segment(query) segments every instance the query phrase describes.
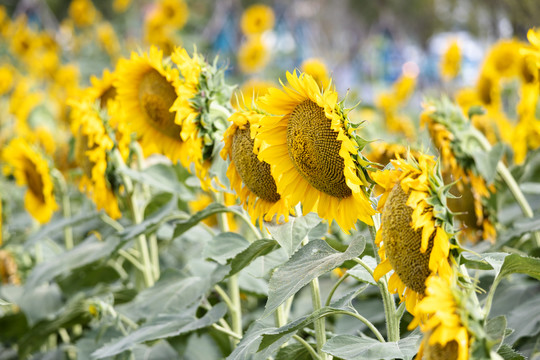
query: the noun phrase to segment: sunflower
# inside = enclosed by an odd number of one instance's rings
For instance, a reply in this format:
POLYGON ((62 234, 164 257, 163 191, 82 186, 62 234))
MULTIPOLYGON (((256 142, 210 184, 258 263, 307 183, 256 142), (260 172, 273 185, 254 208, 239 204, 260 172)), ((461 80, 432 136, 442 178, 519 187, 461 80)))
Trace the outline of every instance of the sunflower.
POLYGON ((241 71, 248 74, 257 72, 263 69, 267 64, 269 60, 269 50, 265 44, 259 36, 254 36, 249 38, 246 42, 241 45, 238 51, 238 59, 239 67, 241 71))
POLYGON ((374 173, 371 177, 386 190, 378 202, 378 210, 382 213, 381 226, 377 233, 375 242, 379 247, 379 254, 382 261, 375 270, 374 277, 377 281, 389 271, 395 270, 389 280, 389 290, 399 295, 401 301, 406 300, 406 309, 413 314, 417 302, 425 295, 425 282, 430 274, 437 273, 444 277, 451 275, 451 269, 448 260, 453 229, 452 216, 447 208, 443 182, 438 172, 438 165, 432 156, 420 154, 418 161, 412 158, 407 161, 401 159, 391 160, 394 170, 387 170, 374 173))
POLYGON ((520 49, 520 53, 523 55, 532 55, 536 61, 536 65, 540 70, 540 28, 530 28, 527 34, 527 37, 531 46, 520 49))
POLYGON ((116 59, 120 52, 120 45, 114 28, 109 22, 103 22, 98 25, 97 30, 97 36, 100 45, 103 50, 108 54, 111 59, 116 59))
POLYGON ((234 92, 231 99, 231 104, 233 108, 237 110, 244 109, 251 109, 255 102, 258 97, 266 95, 268 93, 268 89, 276 85, 272 82, 255 79, 250 79, 234 92))
POLYGON ((25 208, 39 223, 43 224, 49 221, 55 211, 58 207, 53 194, 54 188, 49 166, 44 157, 30 146, 24 138, 15 138, 2 150, 2 157, 7 166, 6 169, 7 173, 13 174, 18 185, 27 185, 28 187, 25 196, 25 208))
POLYGON ((181 125, 175 122, 175 113, 170 110, 177 98, 176 90, 174 86, 174 79, 178 78, 178 71, 163 63, 163 55, 161 51, 152 46, 149 53, 140 55, 132 53, 130 60, 122 59, 118 63, 114 85, 117 93, 117 98, 124 110, 131 130, 137 134, 145 155, 150 155, 154 153, 159 153, 164 155, 174 162, 181 160, 184 165, 186 164, 185 154, 187 150, 186 143, 180 139, 181 125))
POLYGON ((445 80, 449 80, 454 78, 458 75, 461 68, 461 63, 462 57, 461 50, 457 41, 453 41, 450 45, 446 50, 441 59, 440 67, 440 71, 441 75, 445 80))
POLYGON ((168 25, 172 26, 177 29, 182 28, 186 23, 188 19, 189 15, 189 9, 185 1, 181 0, 160 0, 158 4, 157 11, 158 15, 164 23, 164 25, 168 25))
POLYGON ((519 71, 520 57, 520 50, 524 44, 516 40, 501 40, 492 46, 485 59, 481 71, 485 71, 488 69, 494 72, 497 77, 504 78, 509 78, 518 75, 519 71))
POLYGON ((258 159, 255 153, 253 136, 260 120, 264 115, 252 110, 235 112, 228 120, 232 123, 223 136, 225 145, 221 152, 222 158, 231 160, 226 174, 231 183, 231 187, 235 191, 244 207, 248 212, 253 222, 259 219, 261 226, 263 219, 270 222, 276 214, 278 219, 283 216, 287 222, 290 211, 288 201, 278 193, 275 181, 271 174, 270 165, 258 159))
POLYGON ((12 65, 6 63, 0 66, 0 96, 9 93, 13 87, 15 82, 16 70, 12 65))
POLYGON ((112 151, 115 144, 108 134, 99 113, 99 110, 90 99, 84 99, 79 101, 69 101, 72 108, 71 114, 74 126, 72 128, 76 139, 75 150, 75 156, 77 161, 83 172, 79 187, 93 198, 96 205, 99 210, 104 209, 112 218, 117 219, 121 217, 121 213, 119 209, 117 200, 113 190, 115 190, 108 179, 107 170, 108 153, 112 151))
POLYGON ((475 243, 480 238, 487 240, 494 241, 496 235, 494 215, 490 212, 489 202, 492 195, 496 191, 494 184, 488 184, 478 171, 471 154, 467 153, 461 140, 464 136, 455 134, 449 130, 449 126, 444 119, 456 116, 465 124, 470 125, 456 106, 447 107, 449 113, 445 113, 441 106, 436 104, 426 105, 426 109, 421 116, 421 122, 426 125, 434 144, 439 151, 445 177, 455 182, 454 190, 461 194, 461 199, 448 199, 448 206, 457 213, 456 218, 466 226, 461 233, 463 237, 475 243))
POLYGON ((330 79, 327 68, 323 61, 319 59, 315 58, 310 58, 303 61, 301 65, 301 70, 306 73, 312 76, 321 88, 326 88, 330 83, 330 79))
POLYGON ((446 278, 435 276, 430 276, 426 281, 426 295, 418 304, 415 309, 415 318, 411 324, 420 323, 421 330, 425 335, 420 347, 417 359, 434 360, 469 360, 469 347, 472 341, 471 337, 466 326, 462 320, 465 314, 461 314, 462 308, 459 299, 456 295, 457 290, 454 277, 446 278))
POLYGON ((95 22, 99 16, 99 12, 97 10, 94 6, 91 0, 74 0, 70 3, 68 11, 71 18, 77 27, 87 27, 95 23, 95 22))
POLYGON ((124 12, 128 9, 131 4, 131 0, 114 0, 113 3, 113 9, 115 12, 120 13, 124 12))
POLYGON ((268 30, 272 29, 274 25, 275 19, 274 13, 271 7, 261 4, 254 4, 247 8, 242 15, 241 22, 241 28, 244 34, 249 35, 253 35, 260 34, 268 30))
MULTIPOLYGON (((175 112, 175 122, 181 126, 180 138, 186 145, 186 158, 194 164, 196 174, 201 181, 203 189, 209 189, 211 180, 210 168, 217 144, 221 141, 231 109, 229 104, 231 88, 224 83, 224 69, 218 68, 215 62, 211 66, 195 51, 191 57, 184 48, 176 48, 171 57, 172 61, 178 68, 182 76, 175 79, 175 85, 177 97, 170 110, 175 112)), ((184 166, 190 166, 185 162, 184 166)))
POLYGON ((261 119, 257 137, 259 153, 259 159, 270 164, 272 175, 276 180, 277 192, 287 199, 292 207, 301 201, 304 214, 315 211, 323 218, 330 221, 334 220, 347 233, 355 224, 358 219, 367 224, 373 224, 371 217, 375 212, 364 188, 369 185, 364 167, 368 164, 359 151, 362 140, 354 134, 347 117, 338 101, 338 93, 329 88, 322 91, 310 75, 302 73, 297 76, 296 72, 286 74, 289 86, 283 85, 283 90, 275 88, 269 89, 269 94, 259 98, 258 105, 270 114, 261 119))

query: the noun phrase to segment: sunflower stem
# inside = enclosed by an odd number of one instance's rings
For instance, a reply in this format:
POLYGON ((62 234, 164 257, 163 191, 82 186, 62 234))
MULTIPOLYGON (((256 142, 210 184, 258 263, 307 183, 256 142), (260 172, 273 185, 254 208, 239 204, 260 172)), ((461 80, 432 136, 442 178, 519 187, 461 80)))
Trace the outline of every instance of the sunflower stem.
MULTIPOLYGON (((317 346, 317 351, 319 355, 322 360, 327 360, 328 358, 327 354, 322 351, 322 347, 326 342, 325 318, 320 318, 314 321, 315 334, 317 346)), ((316 311, 322 308, 320 289, 318 277, 310 281, 310 285, 312 302, 313 310, 316 311)), ((302 240, 302 245, 305 246, 309 241, 307 236, 302 240)))
POLYGON ((333 296, 335 292, 339 286, 349 275, 350 274, 346 273, 344 275, 340 277, 336 283, 335 283, 326 299, 325 306, 329 306, 331 302, 333 296))
MULTIPOLYGON (((230 309, 229 307, 232 320, 232 331, 239 336, 232 339, 233 345, 236 346, 243 335, 242 316, 240 293, 239 283, 238 282, 238 273, 229 277, 229 296, 231 304, 230 309)), ((229 226, 226 212, 221 212, 217 214, 218 224, 221 232, 229 232, 229 226)), ((223 193, 218 193, 214 196, 219 203, 224 204, 224 197, 223 193)))
MULTIPOLYGON (((533 218, 534 215, 531 207, 516 181, 509 170, 502 161, 499 161, 497 165, 497 172, 504 181, 517 202, 522 210, 523 214, 529 218, 533 218)), ((482 133, 477 130, 473 130, 473 135, 483 149, 488 152, 492 149, 491 145, 482 133)), ((540 231, 534 231, 533 234, 537 247, 540 247, 540 231)))
MULTIPOLYGON (((51 172, 52 176, 56 179, 60 193, 62 201, 62 210, 64 218, 71 218, 71 206, 68 191, 67 184, 61 172, 54 168, 51 172)), ((74 245, 72 228, 70 225, 66 225, 63 230, 64 230, 64 234, 65 246, 67 250, 72 249, 74 245)))
POLYGON ((308 351, 312 357, 312 358, 316 360, 320 360, 322 359, 313 348, 310 344, 305 341, 304 339, 297 335, 293 335, 293 338, 305 347, 308 351))

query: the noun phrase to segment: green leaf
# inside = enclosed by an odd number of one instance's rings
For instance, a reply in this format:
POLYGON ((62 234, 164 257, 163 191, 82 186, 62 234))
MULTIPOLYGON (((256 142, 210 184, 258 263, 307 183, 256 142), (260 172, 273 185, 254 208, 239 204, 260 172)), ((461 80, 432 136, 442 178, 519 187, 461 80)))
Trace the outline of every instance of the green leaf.
POLYGON ((245 333, 243 337, 237 345, 233 352, 225 359, 230 360, 251 360, 258 354, 255 354, 262 340, 262 336, 261 335, 276 328, 272 326, 267 324, 262 321, 254 321, 249 327, 245 333))
POLYGON ((139 224, 135 224, 125 228, 120 234, 121 239, 126 240, 132 239, 141 234, 147 234, 152 232, 156 230, 162 222, 164 218, 169 216, 174 213, 177 208, 177 200, 175 196, 173 196, 172 199, 157 211, 152 214, 139 224))
POLYGON ((126 336, 107 344, 94 352, 92 356, 98 359, 119 354, 134 347, 136 345, 148 341, 172 337, 199 329, 207 327, 215 323, 226 314, 227 308, 225 304, 220 303, 210 309, 202 318, 196 318, 195 314, 198 306, 195 306, 179 314, 170 314, 158 316, 126 336))
POLYGON ((310 213, 305 216, 291 217, 289 221, 283 224, 275 224, 267 223, 266 226, 272 236, 287 252, 289 256, 293 254, 307 234, 319 224, 322 220, 314 213, 310 213))
POLYGON ((537 336, 540 332, 540 312, 535 310, 540 308, 540 296, 536 296, 529 300, 521 303, 506 315, 509 328, 516 329, 513 333, 504 338, 506 343, 513 343, 522 337, 537 336))
POLYGON ((480 173, 480 174, 486 181, 489 184, 493 183, 495 176, 497 172, 497 164, 501 159, 504 153, 504 147, 501 143, 497 144, 488 152, 478 149, 471 151, 471 154, 474 160, 476 167, 480 173))
POLYGON ((62 294, 59 287, 56 283, 44 283, 32 288, 26 288, 23 295, 19 301, 18 304, 27 317, 28 324, 32 326, 40 320, 50 318, 54 316, 54 313, 61 309, 63 305, 62 298, 62 294))
POLYGON ((489 319, 485 325, 485 329, 486 333, 490 339, 498 344, 501 344, 504 338, 507 324, 506 318, 503 314, 494 318, 489 319))
POLYGON ((297 251, 287 262, 274 271, 270 280, 269 287, 269 295, 268 299, 263 317, 272 313, 277 307, 307 284, 312 280, 335 268, 340 265, 345 261, 360 255, 363 251, 365 247, 365 240, 363 236, 357 234, 352 240, 347 250, 343 253, 337 251, 332 248, 323 240, 315 240, 310 242, 297 251))
POLYGON ((227 207, 224 206, 218 203, 213 203, 204 209, 192 215, 189 219, 181 220, 174 222, 175 227, 174 234, 174 238, 179 236, 196 225, 201 221, 212 215, 223 212, 227 212, 227 207))
POLYGON ((231 267, 231 271, 229 275, 234 275, 247 266, 257 258, 266 255, 279 247, 278 243, 274 240, 266 239, 261 239, 256 241, 251 244, 243 251, 239 253, 230 261, 231 267))
POLYGON ((512 228, 504 232, 498 236, 497 243, 496 245, 500 247, 508 241, 512 239, 520 236, 526 233, 540 230, 540 218, 529 218, 517 220, 513 225, 512 228))
POLYGON ((220 233, 207 243, 203 251, 203 257, 211 259, 221 264, 225 264, 227 260, 232 258, 239 253, 246 249, 251 244, 242 235, 230 232, 226 232, 224 233, 220 233))
MULTIPOLYGON (((358 264, 351 269, 347 270, 347 274, 348 273, 359 281, 368 283, 373 285, 377 285, 372 275, 362 266, 358 264)), ((364 256, 362 259, 370 268, 373 272, 377 265, 376 261, 373 257, 369 256, 364 256)))
MULTIPOLYGON (((310 352, 306 349, 304 345, 298 343, 294 343, 281 348, 280 348, 274 360, 288 360, 292 359, 297 360, 311 360, 312 358, 310 352)), ((317 344, 310 344, 315 348, 317 344)))
POLYGON ((339 335, 332 338, 325 343, 322 350, 331 355, 347 360, 367 360, 390 359, 404 359, 411 358, 417 353, 420 336, 413 335, 395 342, 388 342, 382 343, 374 339, 368 338, 362 338, 350 335, 339 335))
POLYGON ((509 346, 505 344, 498 349, 497 353, 505 360, 527 360, 524 356, 517 352, 509 346))
POLYGON ((536 258, 532 257, 524 256, 517 254, 510 254, 504 258, 504 261, 500 270, 499 276, 501 278, 514 273, 520 273, 528 275, 540 281, 540 258, 536 258))
POLYGON ((116 307, 118 312, 121 312, 133 320, 138 321, 145 318, 149 319, 160 314, 175 314, 197 302, 210 288, 208 280, 198 277, 182 277, 179 272, 170 270, 163 274, 153 287, 145 289, 138 294, 132 302, 125 304, 116 307))
POLYGON ((540 194, 540 183, 530 182, 526 182, 528 183, 522 183, 518 186, 521 188, 522 192, 530 194, 540 194))
POLYGON ((68 218, 63 218, 56 220, 51 221, 44 225, 40 227, 38 231, 29 236, 25 244, 26 247, 33 245, 37 242, 43 239, 62 232, 65 227, 69 226, 73 227, 80 224, 85 223, 98 218, 99 215, 100 214, 94 211, 88 212, 84 211, 72 217, 68 218))
POLYGON ((331 307, 323 307, 308 315, 304 316, 298 319, 279 328, 270 330, 264 333, 262 341, 259 346, 258 351, 260 351, 266 348, 280 339, 284 336, 288 335, 292 336, 295 332, 306 327, 318 319, 333 313, 339 310, 331 307))
POLYGON ((0 306, 7 306, 12 305, 12 303, 5 300, 1 298, 0 299, 0 306))
POLYGON ((173 359, 178 357, 178 355, 174 349, 165 341, 161 341, 156 344, 152 346, 142 345, 137 345, 132 349, 132 353, 135 360, 146 360, 150 359, 155 360, 166 360, 173 359))
POLYGON ((118 238, 110 237, 105 241, 100 241, 93 234, 87 239, 70 250, 51 258, 45 262, 38 264, 31 272, 24 287, 26 292, 31 290, 40 284, 51 280, 60 275, 65 275, 74 269, 76 269, 109 256, 116 248, 119 243, 118 238))
POLYGON ((504 260, 508 255, 508 253, 496 252, 490 253, 476 254, 467 252, 463 252, 462 257, 467 260, 464 263, 473 265, 472 267, 484 270, 488 270, 492 269, 495 270, 495 276, 499 275, 500 270, 503 265, 504 260))
POLYGON ((158 190, 178 195, 182 200, 187 201, 192 200, 194 197, 191 191, 190 191, 180 182, 179 182, 175 171, 169 165, 163 164, 157 164, 147 168, 142 171, 138 171, 127 167, 118 170, 122 173, 126 175, 135 181, 141 183, 146 184, 158 190))

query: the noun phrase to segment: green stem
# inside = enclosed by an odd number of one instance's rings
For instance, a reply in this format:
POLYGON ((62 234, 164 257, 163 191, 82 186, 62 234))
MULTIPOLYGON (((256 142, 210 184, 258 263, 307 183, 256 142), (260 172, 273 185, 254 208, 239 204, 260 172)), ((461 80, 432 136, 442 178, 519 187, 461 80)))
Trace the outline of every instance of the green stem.
POLYGON ((233 311, 234 309, 233 303, 227 294, 219 285, 215 285, 214 288, 218 294, 222 297, 222 299, 226 304, 230 311, 233 311))
MULTIPOLYGON (((314 323, 316 338, 318 354, 323 360, 327 359, 327 355, 322 350, 323 345, 326 343, 325 320, 324 318, 320 318, 316 320, 315 319, 314 323)), ((321 309, 321 301, 319 283, 318 278, 314 278, 310 283, 312 302, 314 311, 321 309)))
POLYGON ((153 233, 149 235, 150 248, 150 257, 152 266, 153 274, 154 279, 159 279, 160 275, 159 254, 159 250, 157 236, 155 233, 153 233))
POLYGON ((100 212, 99 215, 100 219, 105 223, 112 227, 113 228, 117 231, 120 232, 124 230, 124 227, 117 221, 108 216, 105 212, 100 212))
POLYGON ((322 360, 322 359, 313 348, 312 346, 299 336, 297 335, 293 335, 293 338, 305 347, 311 355, 313 359, 318 360, 322 360))
MULTIPOLYGON (((522 210, 523 214, 529 218, 533 218, 534 215, 531 207, 516 181, 508 169, 501 160, 497 165, 497 171, 508 187, 510 191, 519 205, 522 210)), ((473 130, 473 136, 484 150, 488 152, 491 150, 491 145, 482 133, 477 130, 473 130)), ((535 239, 537 247, 540 247, 540 231, 534 231, 533 235, 535 239)))
POLYGON ((349 275, 350 274, 346 273, 344 275, 340 277, 340 278, 334 285, 326 299, 325 306, 329 306, 333 296, 335 292, 339 286, 349 275))
MULTIPOLYGON (((68 192, 67 184, 61 172, 54 168, 51 172, 54 178, 56 179, 61 196, 62 202, 62 210, 64 218, 71 218, 71 207, 68 192)), ((74 245, 72 228, 69 224, 64 227, 64 236, 66 249, 68 250, 72 249, 74 245)))
POLYGON ((242 337, 236 333, 219 325, 215 324, 212 324, 212 328, 213 328, 233 338, 238 341, 242 339, 242 337))
POLYGON ((349 311, 343 310, 338 310, 338 311, 331 313, 334 314, 342 314, 354 317, 362 322, 370 329, 380 342, 386 342, 384 338, 380 332, 378 330, 371 322, 361 315, 360 314, 349 311))

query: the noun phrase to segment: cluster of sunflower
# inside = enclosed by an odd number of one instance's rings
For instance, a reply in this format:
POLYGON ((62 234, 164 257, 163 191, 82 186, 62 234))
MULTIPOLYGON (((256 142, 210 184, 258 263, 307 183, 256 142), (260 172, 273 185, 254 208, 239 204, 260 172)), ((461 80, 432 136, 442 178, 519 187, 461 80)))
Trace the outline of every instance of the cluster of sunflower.
POLYGON ((270 52, 263 36, 265 32, 269 31, 274 27, 275 21, 275 15, 272 8, 263 4, 254 4, 244 10, 240 23, 241 30, 245 38, 238 50, 238 62, 240 70, 244 73, 249 74, 261 71, 268 63, 270 59, 270 52))
POLYGON ((155 45, 162 49, 166 55, 170 55, 173 51, 175 47, 181 43, 181 39, 178 33, 185 25, 189 17, 189 8, 183 0, 159 0, 154 6, 145 20, 144 27, 144 35, 146 43, 155 45))

